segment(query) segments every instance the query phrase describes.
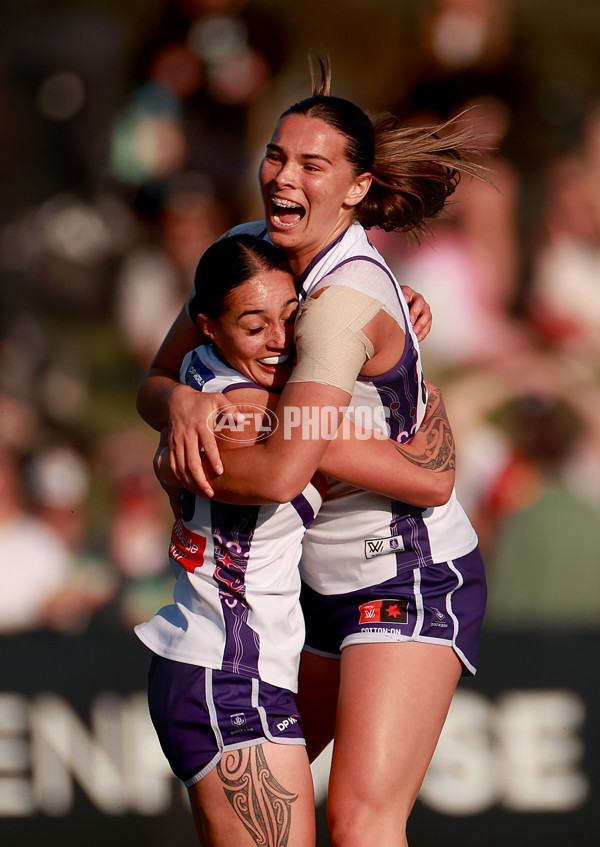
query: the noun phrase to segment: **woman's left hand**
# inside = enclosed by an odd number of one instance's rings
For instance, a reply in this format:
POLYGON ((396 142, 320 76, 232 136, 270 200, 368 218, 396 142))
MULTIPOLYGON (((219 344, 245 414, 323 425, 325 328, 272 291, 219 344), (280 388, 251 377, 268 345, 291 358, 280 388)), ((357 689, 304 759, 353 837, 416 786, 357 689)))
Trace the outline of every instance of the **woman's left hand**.
POLYGON ((430 332, 432 324, 432 313, 429 305, 423 296, 408 286, 404 285, 402 291, 409 307, 410 318, 416 335, 419 341, 423 341, 430 332))

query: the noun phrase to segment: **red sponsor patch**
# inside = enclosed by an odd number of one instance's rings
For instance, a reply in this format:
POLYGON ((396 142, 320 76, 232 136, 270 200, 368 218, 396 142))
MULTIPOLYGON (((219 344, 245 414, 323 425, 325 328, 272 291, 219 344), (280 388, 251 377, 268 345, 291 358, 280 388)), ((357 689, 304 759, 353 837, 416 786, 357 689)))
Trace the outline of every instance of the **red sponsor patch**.
POLYGON ((201 567, 204 563, 204 554, 206 546, 206 538, 199 534, 193 532, 186 528, 181 519, 178 519, 175 523, 173 528, 170 545, 169 552, 170 557, 184 568, 187 572, 193 573, 196 568, 201 567))
POLYGON ((359 624, 382 623, 407 623, 408 619, 408 601, 400 599, 382 599, 366 603, 359 606, 360 615, 359 624))

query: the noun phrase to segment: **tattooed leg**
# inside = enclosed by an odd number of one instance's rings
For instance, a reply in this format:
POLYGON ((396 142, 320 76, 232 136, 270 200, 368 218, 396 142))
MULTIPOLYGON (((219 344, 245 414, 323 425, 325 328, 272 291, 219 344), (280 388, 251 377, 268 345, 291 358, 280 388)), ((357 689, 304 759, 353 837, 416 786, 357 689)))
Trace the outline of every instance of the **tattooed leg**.
POLYGON ((216 768, 223 783, 225 794, 230 804, 258 847, 287 847, 289 838, 291 819, 291 805, 297 798, 297 794, 290 793, 275 779, 269 768, 261 745, 227 753, 216 768))
POLYGON ((261 745, 226 752, 217 766, 201 780, 188 790, 198 834, 203 847, 314 847, 315 835, 313 785, 305 746, 275 744, 267 742, 261 745))

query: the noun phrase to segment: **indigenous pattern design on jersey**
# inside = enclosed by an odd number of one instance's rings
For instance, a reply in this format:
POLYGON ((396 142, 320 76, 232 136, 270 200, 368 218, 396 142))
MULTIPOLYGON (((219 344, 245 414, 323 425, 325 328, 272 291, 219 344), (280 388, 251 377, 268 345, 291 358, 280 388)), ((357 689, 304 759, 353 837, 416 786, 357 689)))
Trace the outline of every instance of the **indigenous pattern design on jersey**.
MULTIPOLYGON (((299 602, 300 578, 298 569, 302 539, 322 502, 322 486, 311 483, 292 503, 255 506, 240 506, 221 503, 184 492, 181 499, 181 518, 174 523, 170 547, 171 564, 176 577, 173 603, 161 609, 153 619, 136 627, 136 634, 154 652, 168 659, 259 678, 271 684, 296 691, 298 662, 304 639, 304 624, 299 602)), ((181 379, 199 390, 211 392, 225 392, 242 387, 261 388, 220 360, 211 346, 204 345, 188 354, 182 364, 181 379)))

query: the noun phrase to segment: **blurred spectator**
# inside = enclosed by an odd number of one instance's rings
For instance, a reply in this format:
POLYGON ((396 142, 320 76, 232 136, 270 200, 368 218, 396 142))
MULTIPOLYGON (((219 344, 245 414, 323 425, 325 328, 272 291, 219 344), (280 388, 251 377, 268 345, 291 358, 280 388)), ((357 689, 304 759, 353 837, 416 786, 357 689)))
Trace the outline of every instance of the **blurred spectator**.
POLYGON ((585 424, 571 404, 554 395, 522 395, 505 407, 514 452, 491 497, 497 499, 496 509, 504 512, 505 521, 498 532, 488 564, 489 586, 488 624, 492 626, 558 629, 578 629, 600 625, 600 508, 573 491, 566 472, 568 459, 582 432, 585 424))
POLYGON ((68 444, 54 444, 37 450, 26 465, 25 477, 33 510, 37 517, 43 520, 63 541, 71 551, 80 551, 85 544, 85 533, 87 526, 87 518, 86 511, 90 485, 90 472, 84 459, 68 444))
POLYGON ((117 177, 153 194, 170 175, 188 170, 210 173, 218 201, 227 203, 236 221, 246 203, 239 190, 248 164, 246 136, 249 111, 253 103, 265 95, 266 89, 281 67, 287 50, 285 16, 271 7, 242 0, 175 0, 164 4, 162 13, 138 54, 138 81, 129 103, 114 126, 112 144, 112 168, 117 177))
POLYGON ((118 17, 98 3, 94 9, 84 4, 42 1, 33 3, 3 4, 2 51, 10 93, 7 104, 11 111, 10 138, 16 155, 2 158, 4 185, 12 189, 13 210, 41 202, 56 192, 84 187, 93 191, 106 173, 107 143, 106 129, 117 106, 124 80, 125 30, 118 17))
POLYGON ((172 599, 173 579, 168 556, 169 531, 172 519, 168 498, 154 476, 152 461, 159 436, 147 430, 127 429, 108 434, 97 446, 97 460, 104 467, 109 485, 108 494, 110 512, 107 529, 106 548, 107 559, 115 580, 115 590, 102 613, 102 618, 115 624, 129 628, 153 615, 157 609, 172 599))
POLYGON ((150 362, 191 288, 197 263, 204 250, 229 228, 224 207, 217 201, 209 178, 202 174, 190 172, 172 177, 166 185, 156 224, 147 226, 147 236, 127 253, 117 275, 114 307, 115 317, 126 345, 144 368, 150 362))
POLYGON ((88 512, 91 492, 91 470, 86 459, 69 443, 63 441, 50 443, 36 450, 25 464, 24 480, 28 495, 31 514, 50 528, 65 545, 71 557, 70 582, 52 601, 51 607, 56 627, 64 629, 84 628, 96 612, 107 602, 114 590, 115 581, 101 549, 95 549, 93 543, 94 535, 91 529, 88 512))
MULTIPOLYGON (((417 242, 398 234, 373 233, 372 238, 392 265, 400 280, 422 293, 431 305, 434 317, 432 330, 423 347, 424 360, 431 373, 438 374, 456 368, 475 365, 500 356, 510 355, 527 346, 527 339, 511 315, 510 308, 516 297, 519 280, 516 215, 519 199, 520 182, 517 172, 498 152, 509 122, 509 112, 501 101, 488 97, 462 104, 459 109, 460 119, 474 130, 476 144, 481 150, 481 163, 489 169, 489 181, 472 178, 463 178, 447 212, 431 222, 429 232, 417 242)), ((423 120, 416 114, 411 121, 418 124, 423 120)))
POLYGON ((583 128, 583 138, 579 149, 568 155, 555 159, 548 171, 542 221, 545 227, 541 243, 533 257, 532 283, 527 305, 527 312, 534 327, 546 343, 578 357, 596 367, 600 356, 600 102, 590 109, 583 128))
POLYGON ((72 571, 72 561, 69 549, 59 536, 42 521, 25 510, 23 485, 16 457, 8 450, 0 446, 0 633, 7 634, 47 627, 62 628, 64 621, 60 614, 56 616, 53 604, 62 592, 68 589, 72 571))
POLYGON ((413 75, 397 108, 400 112, 431 111, 447 117, 462 103, 475 97, 490 96, 512 103, 525 96, 528 77, 521 73, 520 65, 525 55, 516 49, 515 18, 511 4, 503 0, 425 0, 418 4, 418 14, 413 65, 413 75))

